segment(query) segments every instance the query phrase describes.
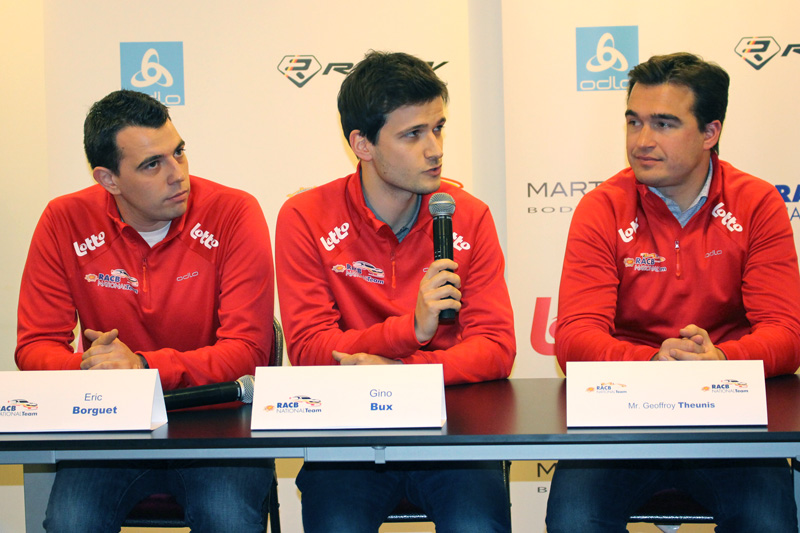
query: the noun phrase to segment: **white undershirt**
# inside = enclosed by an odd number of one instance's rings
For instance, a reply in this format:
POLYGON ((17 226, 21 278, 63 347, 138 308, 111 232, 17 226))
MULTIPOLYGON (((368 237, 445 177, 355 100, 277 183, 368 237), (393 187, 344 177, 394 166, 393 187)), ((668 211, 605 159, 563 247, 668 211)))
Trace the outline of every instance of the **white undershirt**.
POLYGON ((166 236, 168 232, 171 225, 171 222, 162 228, 154 231, 148 232, 138 232, 151 248, 156 244, 162 241, 166 236))

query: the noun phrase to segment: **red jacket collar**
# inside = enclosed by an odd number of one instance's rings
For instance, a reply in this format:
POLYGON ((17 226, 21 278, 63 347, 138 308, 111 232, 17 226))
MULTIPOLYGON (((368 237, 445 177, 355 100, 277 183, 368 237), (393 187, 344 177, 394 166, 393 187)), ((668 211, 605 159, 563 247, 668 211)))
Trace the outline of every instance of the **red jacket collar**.
MULTIPOLYGON (((366 204, 361 177, 361 162, 359 162, 355 173, 348 176, 346 185, 347 195, 351 208, 351 216, 360 218, 377 233, 383 227, 387 227, 391 231, 388 225, 378 219, 366 204)), ((441 184, 439 189, 433 193, 423 195, 419 214, 416 221, 411 229, 410 233, 417 231, 426 225, 428 221, 432 220, 432 217, 427 206, 431 195, 442 190, 441 184)))
MULTIPOLYGON (((137 232, 134 228, 122 220, 114 195, 106 191, 106 212, 108 216, 117 227, 120 232, 124 232, 125 228, 130 228, 130 231, 137 232)), ((168 233, 164 241, 170 240, 184 228, 186 220, 192 208, 194 195, 195 195, 194 186, 196 182, 191 175, 192 192, 190 193, 186 211, 180 217, 173 219, 168 233)))

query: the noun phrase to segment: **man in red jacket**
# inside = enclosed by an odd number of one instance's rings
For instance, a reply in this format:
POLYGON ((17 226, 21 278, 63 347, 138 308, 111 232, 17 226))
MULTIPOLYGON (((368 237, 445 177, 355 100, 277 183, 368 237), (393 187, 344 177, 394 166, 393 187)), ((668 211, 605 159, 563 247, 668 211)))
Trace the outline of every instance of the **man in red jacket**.
MULTIPOLYGON (((372 52, 352 70, 342 84, 338 100, 344 135, 360 162, 355 173, 290 198, 280 211, 276 229, 276 263, 282 315, 290 360, 296 365, 411 364, 442 363, 446 385, 507 378, 516 355, 512 313, 504 275, 504 261, 488 206, 461 189, 441 181, 444 112, 448 88, 425 62, 409 55, 372 52), (436 191, 449 193, 457 203, 453 219, 454 259, 433 260, 432 219, 427 203, 436 191), (439 313, 446 308, 459 311, 455 323, 439 324, 439 313)), ((403 496, 423 508, 436 523, 437 531, 486 532, 510 530, 509 508, 499 463, 405 464, 398 466, 305 464, 296 481, 302 493, 305 533, 375 531, 403 496)))
MULTIPOLYGON (((16 361, 21 370, 47 370, 158 369, 164 390, 235 380, 267 364, 272 343, 273 265, 267 225, 257 201, 249 194, 189 175, 185 144, 172 123, 167 108, 153 98, 135 91, 116 91, 93 105, 84 123, 84 146, 97 185, 50 201, 35 230, 21 284, 16 361), (71 348, 77 318, 80 322, 82 353, 71 348)), ((59 462, 44 526, 49 531, 118 531, 129 510, 149 493, 173 493, 185 508, 187 521, 194 531, 264 531, 263 510, 271 482, 272 462, 204 461, 164 461, 156 462, 59 462)))
MULTIPOLYGON (((784 204, 775 187, 718 159, 717 150, 727 105, 729 77, 723 69, 686 52, 654 57, 630 71, 626 117, 629 167, 584 196, 572 219, 560 286, 556 354, 563 370, 567 361, 657 361, 762 359, 767 377, 794 372, 800 363, 800 278, 792 231, 784 204)), ((719 531, 797 531, 791 474, 785 459, 734 461, 560 461, 553 479, 547 514, 547 531, 625 531, 628 517, 657 490, 673 487, 685 490, 714 514, 719 531)))

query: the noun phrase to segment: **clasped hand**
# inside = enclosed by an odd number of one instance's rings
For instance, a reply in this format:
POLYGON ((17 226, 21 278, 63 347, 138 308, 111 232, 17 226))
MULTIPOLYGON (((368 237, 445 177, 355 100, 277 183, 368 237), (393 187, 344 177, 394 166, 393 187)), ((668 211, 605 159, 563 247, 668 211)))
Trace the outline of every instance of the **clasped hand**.
POLYGON ((334 359, 344 366, 351 365, 365 365, 388 364, 400 364, 400 361, 373 354, 361 353, 350 354, 334 350, 332 353, 334 359))
POLYGON ((84 336, 93 344, 83 354, 80 368, 84 370, 109 369, 139 369, 144 368, 141 357, 130 350, 118 337, 118 331, 116 328, 106 332, 89 329, 84 330, 84 336))
POLYGON ((715 347, 708 334, 707 331, 691 323, 679 331, 680 338, 669 338, 663 341, 660 349, 652 359, 654 361, 697 360, 725 360, 726 358, 723 352, 715 347))

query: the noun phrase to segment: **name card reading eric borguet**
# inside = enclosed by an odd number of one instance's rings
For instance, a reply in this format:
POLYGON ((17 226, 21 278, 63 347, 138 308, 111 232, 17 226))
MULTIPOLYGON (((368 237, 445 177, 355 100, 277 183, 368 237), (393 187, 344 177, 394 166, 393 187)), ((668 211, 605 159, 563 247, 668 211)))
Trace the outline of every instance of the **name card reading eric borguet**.
POLYGON ((0 372, 0 432, 110 431, 155 429, 167 422, 162 390, 157 370, 140 370, 66 371, 0 372))

